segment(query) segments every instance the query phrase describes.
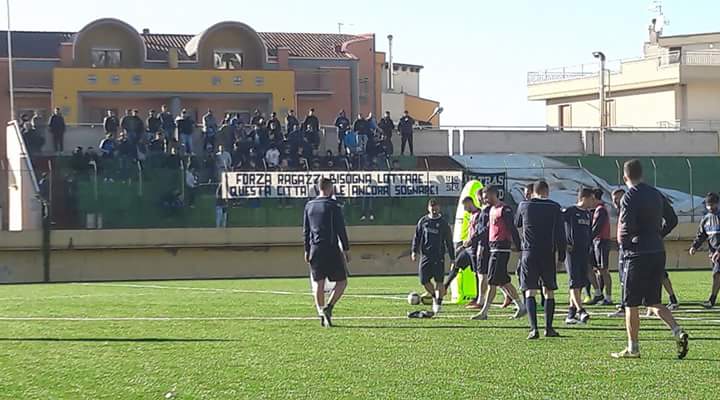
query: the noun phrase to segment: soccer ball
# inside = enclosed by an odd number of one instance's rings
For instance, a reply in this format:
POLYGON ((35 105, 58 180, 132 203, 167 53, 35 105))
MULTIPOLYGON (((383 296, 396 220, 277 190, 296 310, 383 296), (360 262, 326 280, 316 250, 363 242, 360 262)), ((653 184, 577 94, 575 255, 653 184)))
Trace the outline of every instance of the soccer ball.
POLYGON ((411 305, 419 305, 421 301, 420 295, 419 294, 415 292, 411 292, 408 296, 408 303, 411 305))

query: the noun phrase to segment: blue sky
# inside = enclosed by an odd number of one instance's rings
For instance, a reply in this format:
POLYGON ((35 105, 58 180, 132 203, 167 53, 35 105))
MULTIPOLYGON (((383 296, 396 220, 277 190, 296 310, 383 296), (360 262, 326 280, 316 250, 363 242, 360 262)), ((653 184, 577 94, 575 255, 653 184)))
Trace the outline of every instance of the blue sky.
MULTIPOLYGON (((443 124, 501 125, 544 125, 544 109, 540 103, 532 103, 526 100, 526 73, 531 70, 593 62, 591 51, 602 50, 610 60, 640 56, 647 36, 646 28, 651 18, 650 0, 612 0, 590 1, 564 0, 447 0, 443 1, 411 0, 394 1, 370 0, 355 3, 336 0, 299 1, 295 0, 240 1, 226 0, 125 0, 121 1, 91 0, 12 0, 13 30, 79 30, 88 22, 101 17, 114 17, 124 20, 140 30, 146 27, 157 33, 196 33, 219 21, 235 20, 244 22, 261 31, 338 32, 337 22, 345 22, 344 33, 376 33, 378 50, 387 50, 386 36, 391 33, 395 36, 395 57, 397 61, 424 65, 421 81, 421 95, 440 101, 445 109, 443 124)), ((664 0, 663 7, 670 24, 665 30, 665 35, 720 31, 720 0, 664 0)), ((1 23, 4 28, 5 10, 2 6, 1 23)))

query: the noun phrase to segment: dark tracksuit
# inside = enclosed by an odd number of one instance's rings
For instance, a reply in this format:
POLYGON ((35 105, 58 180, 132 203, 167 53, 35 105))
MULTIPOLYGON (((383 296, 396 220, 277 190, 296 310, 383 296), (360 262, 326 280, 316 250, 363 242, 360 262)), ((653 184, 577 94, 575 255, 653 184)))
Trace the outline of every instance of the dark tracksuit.
POLYGON ((337 128, 338 142, 338 154, 344 153, 342 150, 344 144, 344 140, 346 133, 350 127, 350 120, 345 116, 341 115, 336 118, 334 126, 337 128))
POLYGON ((599 269, 609 269, 610 237, 610 219, 609 214, 604 203, 597 206, 594 211, 592 221, 592 235, 593 241, 592 246, 592 251, 594 258, 592 261, 595 267, 599 269))
POLYGON ((626 270, 624 278, 624 303, 629 307, 636 307, 642 304, 649 306, 660 304, 661 300, 662 281, 665 276, 666 255, 663 240, 677 225, 678 218, 669 202, 657 189, 644 183, 641 183, 629 189, 622 199, 618 230, 619 236, 618 240, 623 250, 623 255, 626 265, 626 270))
MULTIPOLYGON (((720 249, 720 211, 714 211, 706 214, 699 224, 696 237, 691 246, 696 250, 700 248, 705 241, 707 240, 710 254, 712 254, 720 249)), ((720 274, 720 263, 713 263, 713 274, 720 274)))
POLYGON ((444 259, 446 252, 451 260, 455 258, 450 227, 446 221, 441 215, 434 219, 427 215, 421 218, 417 224, 415 234, 412 241, 411 250, 417 254, 421 254, 419 265, 419 276, 421 284, 426 285, 432 278, 437 283, 442 282, 444 275, 444 259))
POLYGON ((342 244, 342 250, 346 251, 350 249, 342 210, 338 202, 332 198, 318 197, 308 202, 304 208, 303 228, 304 246, 305 252, 309 255, 312 277, 313 281, 321 281, 327 278, 331 281, 342 281, 348 278, 344 258, 338 244, 342 244))
POLYGON ((401 155, 404 155, 406 145, 409 145, 410 154, 413 155, 414 154, 413 139, 413 128, 415 121, 409 116, 405 117, 405 116, 400 119, 398 123, 397 128, 401 136, 401 155))
POLYGON ((510 277, 507 271, 507 265, 509 261, 512 246, 514 242, 516 248, 520 248, 520 236, 514 222, 512 209, 500 201, 499 203, 491 207, 489 215, 489 224, 488 239, 490 256, 488 274, 489 278, 488 283, 493 286, 502 286, 510 283, 510 277))
POLYGON ((516 226, 524 228, 522 238, 522 250, 520 274, 520 282, 522 290, 539 289, 538 278, 540 278, 544 287, 553 290, 557 289, 555 262, 555 252, 559 262, 565 262, 567 243, 561 207, 556 202, 546 199, 533 199, 521 203, 516 214, 516 226))
POLYGON ((52 135, 54 149, 56 152, 60 152, 64 151, 64 135, 66 130, 66 126, 65 121, 62 115, 58 114, 53 114, 50 118, 48 124, 49 130, 52 135))
POLYGON ((569 246, 572 246, 572 250, 567 252, 567 256, 565 262, 566 270, 568 275, 570 289, 581 289, 589 284, 589 280, 587 275, 592 233, 591 226, 591 215, 589 211, 576 206, 572 206, 563 211, 563 217, 565 225, 566 239, 569 246))

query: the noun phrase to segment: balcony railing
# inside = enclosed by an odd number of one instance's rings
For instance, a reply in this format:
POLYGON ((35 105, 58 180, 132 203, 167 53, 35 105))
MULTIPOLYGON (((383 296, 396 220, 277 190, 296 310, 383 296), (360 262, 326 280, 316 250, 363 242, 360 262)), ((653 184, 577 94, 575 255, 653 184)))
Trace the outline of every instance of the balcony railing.
MULTIPOLYGON (((720 51, 670 51, 651 56, 631 59, 623 59, 606 62, 606 69, 612 73, 620 72, 622 64, 630 62, 645 61, 655 61, 660 66, 675 65, 673 64, 700 66, 709 66, 720 65, 720 51)), ((547 70, 527 72, 527 84, 530 85, 556 81, 561 81, 598 76, 599 72, 599 63, 595 63, 585 64, 547 69, 547 70)))

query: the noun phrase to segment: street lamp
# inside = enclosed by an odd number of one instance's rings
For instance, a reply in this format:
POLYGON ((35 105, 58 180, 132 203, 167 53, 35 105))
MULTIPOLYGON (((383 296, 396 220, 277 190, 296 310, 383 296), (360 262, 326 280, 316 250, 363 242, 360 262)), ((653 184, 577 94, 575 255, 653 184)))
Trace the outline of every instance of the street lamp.
POLYGON ((600 64, 599 83, 599 100, 600 120, 599 129, 602 133, 604 131, 606 124, 606 104, 605 93, 606 93, 605 86, 606 88, 605 79, 605 65, 606 57, 604 53, 599 51, 592 52, 594 58, 598 59, 600 64))
POLYGON ((9 89, 10 117, 12 122, 15 118, 14 95, 13 65, 12 54, 11 25, 10 6, 10 0, 6 0, 7 14, 7 30, 6 34, 7 38, 8 58, 9 89))

